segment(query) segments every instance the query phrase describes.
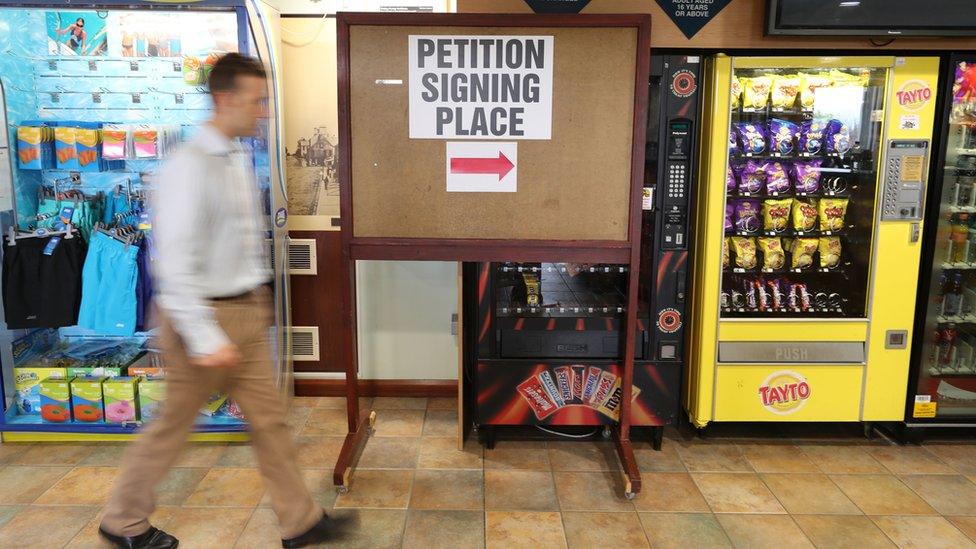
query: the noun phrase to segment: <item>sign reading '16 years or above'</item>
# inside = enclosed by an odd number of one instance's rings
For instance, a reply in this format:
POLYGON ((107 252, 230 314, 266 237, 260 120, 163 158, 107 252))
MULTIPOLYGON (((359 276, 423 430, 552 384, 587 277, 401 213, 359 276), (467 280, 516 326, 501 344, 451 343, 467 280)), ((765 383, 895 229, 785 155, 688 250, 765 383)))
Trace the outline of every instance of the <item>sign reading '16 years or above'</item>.
POLYGON ((553 58, 554 36, 488 36, 410 35, 409 40, 409 138, 432 139, 551 139, 553 58))

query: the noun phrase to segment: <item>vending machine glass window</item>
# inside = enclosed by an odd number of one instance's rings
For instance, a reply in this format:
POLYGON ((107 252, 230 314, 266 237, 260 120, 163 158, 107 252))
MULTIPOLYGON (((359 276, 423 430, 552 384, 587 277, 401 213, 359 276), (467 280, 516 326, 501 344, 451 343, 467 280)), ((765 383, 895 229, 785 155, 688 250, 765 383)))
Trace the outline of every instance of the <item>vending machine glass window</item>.
MULTIPOLYGON (((976 418, 976 222, 976 107, 976 63, 956 60, 951 66, 952 92, 949 100, 943 160, 934 162, 942 175, 942 185, 933 189, 933 201, 937 203, 938 219, 933 221, 935 226, 928 288, 924 324, 916 335, 923 340, 916 373, 917 388, 909 408, 909 416, 915 419, 952 418, 959 420, 976 418)), ((935 214, 937 209, 934 203, 929 212, 935 214)))
POLYGON ((811 70, 735 68, 733 74, 724 227, 721 314, 722 318, 864 318, 866 313, 875 218, 875 193, 887 69, 851 67, 826 71, 811 70))

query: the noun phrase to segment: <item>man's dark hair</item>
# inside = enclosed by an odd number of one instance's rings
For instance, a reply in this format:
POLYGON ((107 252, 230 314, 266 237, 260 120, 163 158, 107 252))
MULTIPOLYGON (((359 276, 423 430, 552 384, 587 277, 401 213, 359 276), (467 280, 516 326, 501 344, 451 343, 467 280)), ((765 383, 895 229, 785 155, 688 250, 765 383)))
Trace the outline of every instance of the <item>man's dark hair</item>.
POLYGON ((258 60, 236 53, 228 53, 219 58, 213 67, 209 75, 208 86, 211 93, 230 91, 235 90, 238 76, 253 76, 261 78, 267 78, 266 71, 258 60))

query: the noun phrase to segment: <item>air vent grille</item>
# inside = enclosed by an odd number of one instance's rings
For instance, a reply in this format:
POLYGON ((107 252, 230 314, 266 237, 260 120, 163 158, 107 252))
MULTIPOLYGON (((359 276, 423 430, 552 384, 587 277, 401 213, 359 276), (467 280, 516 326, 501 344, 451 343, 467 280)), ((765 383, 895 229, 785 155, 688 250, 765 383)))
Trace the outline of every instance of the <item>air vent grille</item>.
POLYGON ((291 344, 293 360, 298 361, 320 361, 319 327, 299 327, 293 326, 291 329, 291 344))
POLYGON ((317 275, 317 265, 316 242, 314 239, 291 239, 289 243, 289 274, 296 275, 317 275))

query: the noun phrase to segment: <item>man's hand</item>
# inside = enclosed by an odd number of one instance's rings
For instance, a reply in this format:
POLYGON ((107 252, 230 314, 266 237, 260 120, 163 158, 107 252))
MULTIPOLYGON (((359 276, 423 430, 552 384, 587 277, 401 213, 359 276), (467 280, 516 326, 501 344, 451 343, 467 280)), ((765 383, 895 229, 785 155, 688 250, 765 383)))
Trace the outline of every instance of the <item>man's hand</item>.
POLYGON ((235 366, 241 362, 243 358, 238 349, 234 344, 227 344, 211 354, 206 356, 194 358, 190 360, 191 364, 202 367, 217 368, 222 368, 235 366))

